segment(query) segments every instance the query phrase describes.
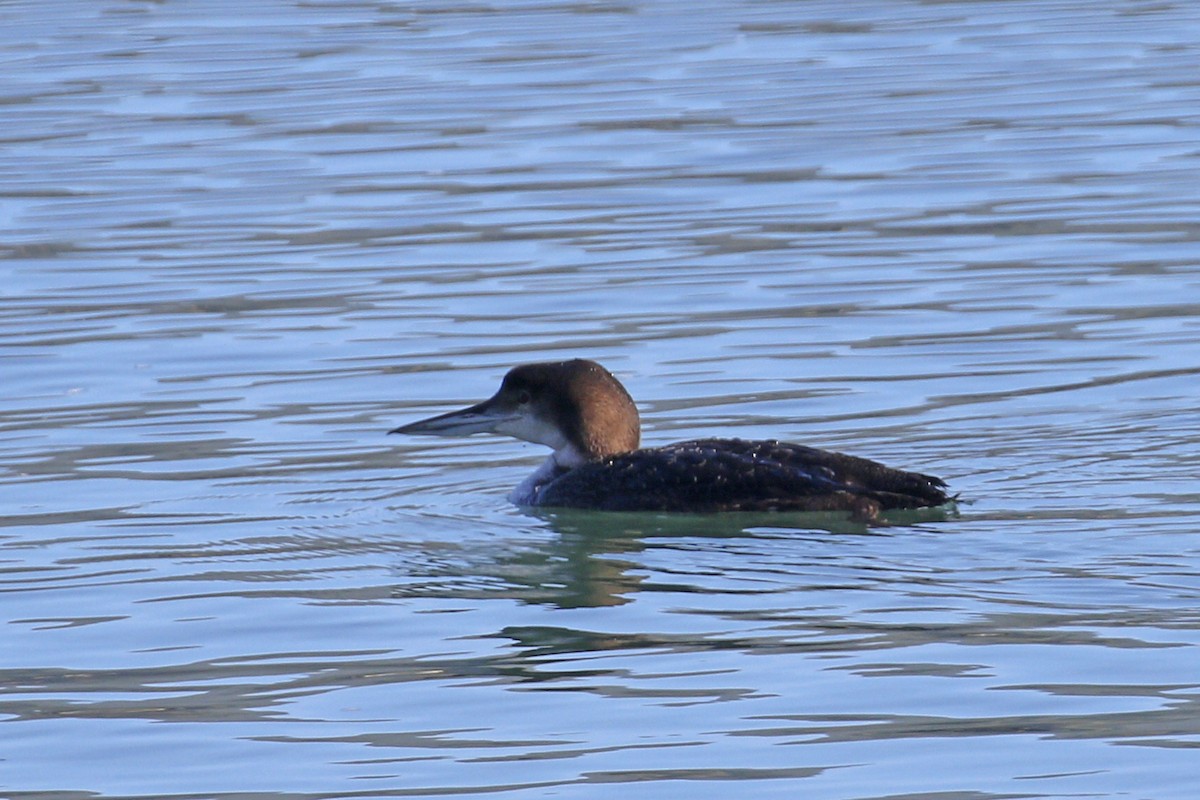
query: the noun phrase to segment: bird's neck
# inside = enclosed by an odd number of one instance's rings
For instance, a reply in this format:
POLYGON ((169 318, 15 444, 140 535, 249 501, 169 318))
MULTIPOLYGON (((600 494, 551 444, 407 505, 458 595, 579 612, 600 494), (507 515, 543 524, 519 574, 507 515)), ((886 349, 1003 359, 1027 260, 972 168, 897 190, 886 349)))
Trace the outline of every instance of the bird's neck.
POLYGON ((566 443, 553 452, 540 466, 510 493, 509 499, 514 505, 523 506, 535 505, 539 494, 548 484, 565 472, 586 463, 591 460, 572 444, 566 443))

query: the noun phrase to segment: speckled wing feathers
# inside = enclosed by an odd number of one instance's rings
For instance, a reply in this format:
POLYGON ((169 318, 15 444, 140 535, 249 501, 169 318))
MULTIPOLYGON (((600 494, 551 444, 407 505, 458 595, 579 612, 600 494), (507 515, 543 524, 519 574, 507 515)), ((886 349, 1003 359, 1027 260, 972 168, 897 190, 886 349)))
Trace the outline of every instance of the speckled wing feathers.
POLYGON ((882 509, 934 506, 947 502, 943 481, 930 476, 893 469, 873 461, 789 443, 730 439, 706 439, 635 451, 573 468, 543 487, 537 505, 633 511, 755 511, 778 510, 819 511, 846 510, 859 517, 873 517, 882 509))

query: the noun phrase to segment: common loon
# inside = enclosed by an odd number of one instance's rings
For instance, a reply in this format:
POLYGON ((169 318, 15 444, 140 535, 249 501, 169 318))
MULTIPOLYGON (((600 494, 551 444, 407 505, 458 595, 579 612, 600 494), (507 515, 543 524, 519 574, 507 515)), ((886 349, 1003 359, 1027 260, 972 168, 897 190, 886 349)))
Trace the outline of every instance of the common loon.
POLYGON ((574 360, 520 365, 509 370, 495 396, 473 406, 403 425, 388 433, 460 436, 484 432, 504 434, 552 448, 553 454, 508 496, 515 505, 626 511, 848 511, 857 519, 875 519, 881 510, 931 507, 950 502, 944 481, 936 477, 890 468, 871 460, 774 440, 702 439, 639 450, 640 423, 636 405, 624 387, 602 366, 590 360, 574 360))

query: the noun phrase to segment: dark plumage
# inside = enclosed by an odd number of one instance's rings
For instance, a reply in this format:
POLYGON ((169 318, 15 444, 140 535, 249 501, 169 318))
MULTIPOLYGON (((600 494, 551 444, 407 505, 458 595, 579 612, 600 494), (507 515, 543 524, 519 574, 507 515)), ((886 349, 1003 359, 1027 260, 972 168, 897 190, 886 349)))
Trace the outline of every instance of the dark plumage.
POLYGON ((871 460, 774 440, 702 439, 624 453, 563 471, 540 491, 537 505, 624 511, 849 511, 858 517, 874 518, 881 509, 907 509, 940 505, 949 501, 945 483, 936 477, 893 469, 871 460))
POLYGON ((704 439, 639 450, 639 420, 636 407, 623 386, 604 368, 592 361, 578 360, 522 365, 509 370, 495 396, 471 407, 411 423, 390 432, 457 436, 480 432, 503 433, 551 447, 555 453, 509 497, 519 505, 623 511, 848 511, 858 519, 872 519, 885 509, 910 509, 937 506, 951 501, 943 481, 933 476, 897 470, 867 459, 772 440, 704 439))

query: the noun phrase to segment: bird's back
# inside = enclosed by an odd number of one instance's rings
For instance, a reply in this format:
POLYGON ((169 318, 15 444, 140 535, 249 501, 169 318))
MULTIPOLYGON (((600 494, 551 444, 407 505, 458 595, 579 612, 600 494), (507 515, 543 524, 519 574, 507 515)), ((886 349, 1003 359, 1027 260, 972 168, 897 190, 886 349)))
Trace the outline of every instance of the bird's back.
POLYGON ((784 442, 731 439, 704 439, 633 451, 572 468, 546 485, 539 494, 536 505, 619 511, 849 511, 856 517, 873 518, 881 510, 937 506, 949 501, 944 482, 936 477, 889 468, 875 461, 784 442))

